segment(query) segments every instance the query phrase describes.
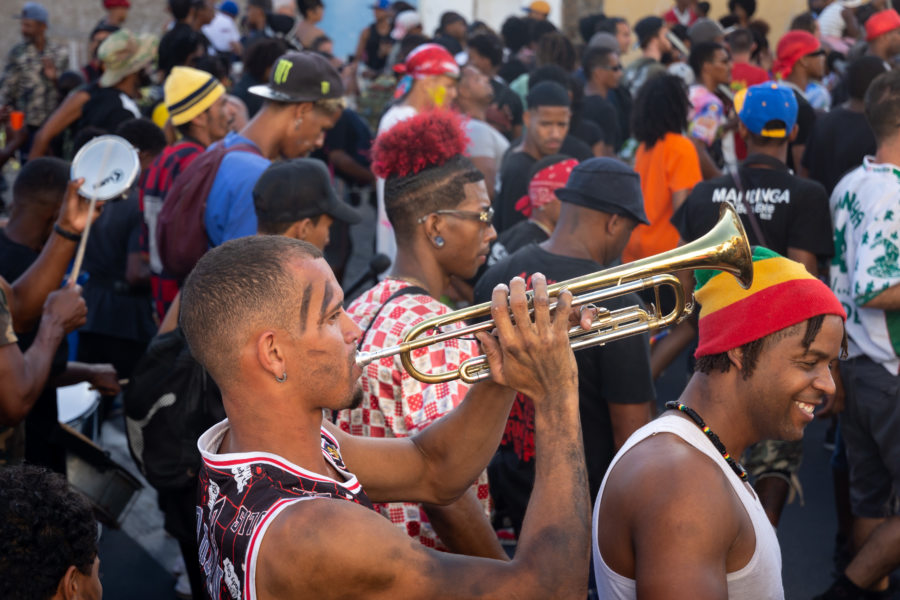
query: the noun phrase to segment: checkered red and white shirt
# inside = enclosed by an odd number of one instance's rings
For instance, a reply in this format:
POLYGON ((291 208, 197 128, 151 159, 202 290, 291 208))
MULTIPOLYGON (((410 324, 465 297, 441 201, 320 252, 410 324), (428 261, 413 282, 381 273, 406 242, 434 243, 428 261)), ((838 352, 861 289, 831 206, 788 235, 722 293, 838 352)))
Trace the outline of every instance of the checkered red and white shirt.
MULTIPOLYGON (((458 380, 432 385, 425 384, 411 377, 402 366, 399 355, 371 363, 365 368, 362 378, 363 401, 358 409, 340 411, 335 422, 343 430, 353 435, 400 438, 414 435, 460 404, 470 386, 458 380)), ((394 346, 401 342, 406 332, 423 320, 449 312, 449 308, 427 294, 413 293, 396 297, 379 312, 385 301, 398 290, 412 285, 402 280, 387 278, 351 303, 347 312, 364 331, 377 312, 378 314, 360 349, 366 351, 394 346)), ((440 344, 425 347, 413 352, 413 363, 423 372, 440 372, 457 369, 460 363, 479 354, 478 343, 473 340, 452 339, 440 344)), ((445 550, 420 505, 413 503, 391 503, 373 505, 386 517, 424 545, 445 550)), ((486 470, 473 485, 488 517, 490 512, 490 500, 486 470)), ((450 331, 463 325, 447 326, 443 331, 450 331)))

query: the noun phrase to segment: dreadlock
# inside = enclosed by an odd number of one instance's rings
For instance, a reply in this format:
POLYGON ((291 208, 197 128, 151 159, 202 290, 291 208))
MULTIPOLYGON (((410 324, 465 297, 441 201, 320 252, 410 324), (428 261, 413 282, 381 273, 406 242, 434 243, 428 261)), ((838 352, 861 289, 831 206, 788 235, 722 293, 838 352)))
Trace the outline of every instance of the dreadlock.
POLYGON ((482 181, 485 176, 463 155, 468 141, 463 129, 463 123, 455 113, 439 110, 422 113, 397 125, 377 138, 372 150, 374 173, 385 180, 385 206, 388 217, 399 240, 411 234, 419 218, 438 210, 456 208, 465 198, 464 184, 482 181))

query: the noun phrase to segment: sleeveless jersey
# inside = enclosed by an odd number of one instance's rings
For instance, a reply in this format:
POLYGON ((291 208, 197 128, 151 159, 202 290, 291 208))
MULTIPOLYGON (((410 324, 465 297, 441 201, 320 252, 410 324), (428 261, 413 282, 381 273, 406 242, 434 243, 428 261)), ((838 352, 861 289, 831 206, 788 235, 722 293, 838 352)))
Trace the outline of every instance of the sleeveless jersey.
POLYGON ((775 531, 756 495, 751 492, 748 485, 741 481, 704 433, 692 422, 675 415, 666 415, 655 420, 636 431, 625 443, 611 463, 596 499, 592 523, 592 548, 594 571, 600 600, 632 600, 636 598, 636 582, 613 571, 603 560, 598 544, 599 507, 608 477, 621 457, 638 443, 657 433, 673 433, 711 458, 723 471, 751 519, 756 539, 754 552, 747 564, 737 571, 727 574, 728 600, 784 600, 784 595, 781 574, 781 554, 775 531))
POLYGON ((255 577, 258 552, 266 530, 279 513, 292 504, 311 499, 343 499, 371 508, 371 504, 355 476, 348 471, 342 460, 338 443, 324 427, 320 430, 322 451, 326 460, 346 479, 338 481, 302 468, 277 455, 261 452, 217 454, 218 449, 230 426, 227 418, 204 433, 197 442, 203 461, 199 474, 197 529, 200 562, 207 596, 214 599, 256 599, 255 577))

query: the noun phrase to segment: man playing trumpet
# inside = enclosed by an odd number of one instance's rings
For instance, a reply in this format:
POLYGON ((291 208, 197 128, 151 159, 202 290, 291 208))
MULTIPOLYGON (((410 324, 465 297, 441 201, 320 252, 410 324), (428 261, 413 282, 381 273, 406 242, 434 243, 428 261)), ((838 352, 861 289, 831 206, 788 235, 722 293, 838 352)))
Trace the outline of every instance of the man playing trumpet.
MULTIPOLYGON (((351 437, 322 420, 322 409, 339 410, 352 406, 359 391, 356 351, 361 331, 343 310, 341 289, 319 251, 308 244, 278 236, 241 238, 213 249, 203 257, 183 286, 181 322, 192 351, 220 386, 228 419, 209 430, 198 442, 205 462, 200 474, 199 519, 200 557, 209 594, 262 599, 292 597, 441 598, 514 597, 518 598, 585 597, 588 562, 588 496, 578 412, 577 371, 567 334, 572 296, 562 292, 555 314, 551 315, 545 278, 533 276, 535 314, 530 317, 523 279, 495 288, 491 301, 497 336, 478 333, 493 379, 473 386, 460 406, 425 430, 409 438, 385 440, 351 437), (421 546, 368 507, 372 501, 407 500, 439 504, 451 502, 464 493, 497 448, 515 392, 526 394, 535 403, 536 457, 535 485, 515 559, 509 562, 440 553, 421 546)), ((594 311, 585 311, 580 325, 589 326, 594 311)))

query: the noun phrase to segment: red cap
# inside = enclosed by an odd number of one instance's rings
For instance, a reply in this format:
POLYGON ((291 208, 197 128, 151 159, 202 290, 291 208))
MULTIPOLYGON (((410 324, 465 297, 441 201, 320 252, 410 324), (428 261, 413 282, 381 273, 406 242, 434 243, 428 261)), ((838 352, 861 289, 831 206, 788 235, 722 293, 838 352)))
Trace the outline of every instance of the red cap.
POLYGON ((796 62, 805 56, 818 51, 821 47, 819 40, 813 35, 806 31, 793 30, 784 35, 778 43, 776 54, 777 58, 773 67, 773 71, 782 77, 787 77, 791 72, 796 62))
POLYGON ((408 56, 404 64, 394 65, 395 72, 412 76, 416 79, 428 76, 445 75, 455 78, 459 78, 460 72, 459 66, 447 49, 438 44, 426 43, 415 48, 408 56))
POLYGON ((129 0, 103 0, 104 8, 108 9, 115 8, 119 7, 130 8, 130 4, 129 0))
POLYGON ((900 16, 895 9, 886 9, 871 16, 866 22, 866 40, 871 41, 878 37, 895 29, 900 28, 900 16))

